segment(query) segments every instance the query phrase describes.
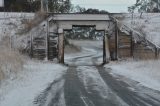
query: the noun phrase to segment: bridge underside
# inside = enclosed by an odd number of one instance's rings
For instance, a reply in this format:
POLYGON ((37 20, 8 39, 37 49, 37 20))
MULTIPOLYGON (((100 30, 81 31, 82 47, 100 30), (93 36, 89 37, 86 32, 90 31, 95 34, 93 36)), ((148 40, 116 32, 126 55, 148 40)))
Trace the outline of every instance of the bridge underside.
MULTIPOLYGON (((67 30, 72 30, 73 26, 93 26, 99 31, 104 31, 103 44, 103 63, 105 63, 110 60, 110 53, 108 53, 110 47, 109 46, 108 38, 113 39, 114 39, 112 42, 114 50, 111 51, 117 52, 116 51, 117 46, 116 33, 116 26, 115 22, 112 21, 109 17, 109 15, 105 14, 69 14, 50 14, 50 16, 47 20, 46 25, 47 23, 47 38, 48 40, 49 39, 51 35, 57 35, 57 39, 54 40, 57 40, 57 57, 60 63, 64 63, 64 31, 67 30)), ((49 56, 50 50, 49 52, 50 46, 49 48, 49 43, 47 43, 48 45, 47 56, 49 56)), ((117 57, 116 55, 115 57, 117 57)))
POLYGON ((45 22, 44 20, 40 25, 42 29, 39 29, 43 32, 42 36, 36 36, 35 39, 32 35, 31 38, 31 43, 30 56, 34 58, 41 59, 45 59, 52 60, 57 57, 60 63, 64 63, 64 31, 68 30, 72 30, 72 27, 76 26, 80 26, 93 27, 97 30, 100 31, 104 31, 103 40, 103 63, 105 63, 110 60, 116 60, 119 58, 123 59, 124 58, 131 58, 144 59, 148 58, 155 59, 159 58, 159 51, 158 47, 151 42, 146 39, 144 39, 143 35, 142 35, 133 29, 121 23, 116 19, 114 17, 110 16, 107 14, 52 14, 51 12, 45 22))

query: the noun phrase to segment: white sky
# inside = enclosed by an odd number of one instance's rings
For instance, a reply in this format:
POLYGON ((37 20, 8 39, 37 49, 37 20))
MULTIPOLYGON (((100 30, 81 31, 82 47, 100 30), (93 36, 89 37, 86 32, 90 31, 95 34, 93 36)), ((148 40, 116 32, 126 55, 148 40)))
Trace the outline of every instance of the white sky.
POLYGON ((0 6, 1 8, 4 4, 4 0, 0 0, 0 6))
POLYGON ((72 0, 72 3, 75 5, 79 5, 83 7, 90 8, 94 8, 106 10, 110 12, 127 12, 127 10, 128 8, 126 7, 130 6, 136 2, 136 0, 72 0))

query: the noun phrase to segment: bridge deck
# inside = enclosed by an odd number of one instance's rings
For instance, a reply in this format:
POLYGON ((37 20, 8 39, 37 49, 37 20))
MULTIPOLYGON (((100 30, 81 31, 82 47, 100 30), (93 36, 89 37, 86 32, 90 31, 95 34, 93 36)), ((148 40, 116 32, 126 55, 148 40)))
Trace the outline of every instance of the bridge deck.
POLYGON ((108 21, 112 20, 110 19, 108 14, 56 14, 50 13, 48 14, 54 17, 51 17, 55 19, 53 20, 62 21, 108 21))

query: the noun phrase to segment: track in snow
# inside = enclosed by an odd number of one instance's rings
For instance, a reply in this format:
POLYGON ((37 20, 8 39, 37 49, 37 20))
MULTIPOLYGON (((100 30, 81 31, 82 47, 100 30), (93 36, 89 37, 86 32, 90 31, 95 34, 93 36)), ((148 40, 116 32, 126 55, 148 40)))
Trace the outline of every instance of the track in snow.
POLYGON ((103 66, 99 65, 100 63, 95 62, 103 55, 101 55, 96 53, 92 53, 70 59, 68 69, 66 75, 55 83, 50 85, 49 88, 53 88, 48 90, 47 90, 42 94, 46 96, 41 96, 41 101, 37 103, 40 106, 160 106, 160 92, 141 86, 132 86, 128 84, 120 79, 114 77, 108 72, 110 71, 105 70, 103 66), (58 87, 58 90, 54 90, 55 87, 58 87), (60 104, 61 101, 64 104, 60 104), (64 82, 62 81, 65 80, 64 82))

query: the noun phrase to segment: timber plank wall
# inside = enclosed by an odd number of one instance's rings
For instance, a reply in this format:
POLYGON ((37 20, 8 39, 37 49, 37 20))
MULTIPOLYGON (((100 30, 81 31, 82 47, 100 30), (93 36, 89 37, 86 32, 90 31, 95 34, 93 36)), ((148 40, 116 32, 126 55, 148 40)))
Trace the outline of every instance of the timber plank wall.
MULTIPOLYGON (((131 35, 128 35, 120 31, 119 30, 118 41, 118 58, 120 59, 133 58, 137 60, 143 60, 156 59, 160 59, 160 51, 158 51, 157 55, 155 49, 153 49, 146 45, 142 42, 134 42, 134 40, 131 35)), ((109 41, 109 49, 112 57, 113 55, 114 57, 114 53, 116 48, 116 43, 115 43, 116 41, 114 36, 110 38, 109 41)))

